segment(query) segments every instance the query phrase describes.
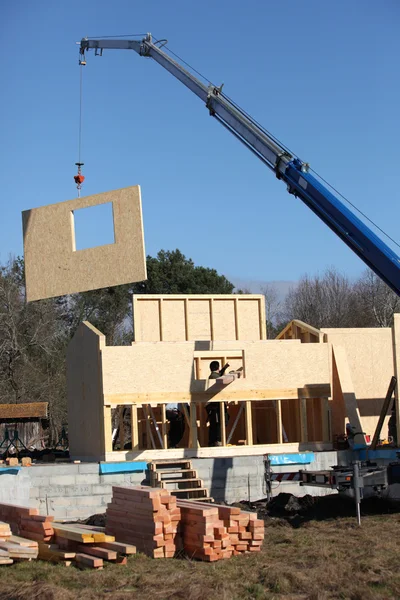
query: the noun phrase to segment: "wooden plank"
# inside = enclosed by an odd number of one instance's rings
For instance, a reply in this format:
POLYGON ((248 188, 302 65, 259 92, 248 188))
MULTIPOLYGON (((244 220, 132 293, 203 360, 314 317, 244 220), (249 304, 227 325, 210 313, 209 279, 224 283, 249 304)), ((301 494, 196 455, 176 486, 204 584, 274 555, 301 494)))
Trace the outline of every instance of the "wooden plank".
POLYGON ((85 532, 78 528, 73 526, 57 523, 53 523, 53 528, 57 536, 64 538, 69 540, 76 541, 83 543, 94 543, 94 537, 90 531, 85 532))
POLYGON ((222 446, 226 446, 226 430, 225 409, 225 404, 221 402, 219 408, 220 416, 221 436, 221 440, 222 446))
POLYGON ((103 566, 103 561, 101 558, 97 558, 84 553, 79 553, 75 555, 75 560, 79 567, 80 566, 101 569, 103 566))
POLYGON ((32 418, 48 419, 48 402, 32 402, 30 403, 6 404, 0 404, 0 419, 9 419, 32 418))
POLYGON ((38 558, 42 560, 47 560, 51 562, 62 562, 66 560, 71 560, 75 558, 75 552, 71 551, 65 551, 61 549, 55 544, 50 544, 42 542, 39 542, 38 554, 38 558))
POLYGON ((167 425, 166 422, 166 405, 162 403, 161 408, 161 420, 162 440, 162 447, 165 449, 169 448, 168 447, 167 425))
POLYGON ((32 540, 18 536, 14 535, 11 535, 8 540, 9 541, 18 545, 28 547, 34 548, 38 548, 38 542, 34 540, 32 540))
POLYGON ((163 341, 163 317, 162 308, 163 298, 159 298, 159 329, 160 341, 163 341))
POLYGON ((199 430, 200 444, 201 447, 205 447, 207 444, 207 415, 204 406, 200 404, 199 406, 200 426, 199 430))
POLYGON ((275 403, 276 415, 277 437, 277 442, 281 445, 283 440, 282 427, 282 417, 281 404, 281 400, 276 400, 275 403))
POLYGON ((173 459, 208 458, 221 457, 254 456, 271 453, 276 454, 282 453, 313 452, 319 452, 332 450, 332 443, 324 442, 310 442, 304 444, 297 441, 280 444, 269 444, 229 446, 225 447, 205 448, 181 448, 169 450, 167 454, 164 450, 142 450, 137 453, 132 453, 130 450, 125 452, 112 452, 107 454, 106 460, 110 462, 118 462, 124 460, 135 460, 137 459, 149 461, 164 459, 172 460, 173 459))
POLYGON ((104 406, 104 443, 106 452, 111 452, 113 448, 112 435, 112 428, 111 407, 109 406, 104 406))
POLYGON ((235 327, 235 332, 236 340, 240 340, 240 326, 239 321, 238 298, 234 298, 234 307, 235 327))
POLYGON ((281 399, 294 400, 300 398, 310 398, 331 397, 331 389, 330 384, 311 385, 299 388, 263 389, 238 390, 231 386, 225 389, 223 388, 217 392, 218 384, 213 383, 206 392, 166 392, 144 393, 122 394, 105 394, 105 403, 109 405, 128 404, 152 404, 154 405, 173 402, 184 403, 196 402, 207 403, 212 399, 213 402, 240 401, 250 400, 255 401, 276 400, 281 399))
POLYGON ((213 304, 213 298, 210 298, 209 301, 209 308, 210 326, 210 330, 211 340, 214 340, 214 323, 213 304))
POLYGON ((138 409, 137 405, 132 405, 131 408, 131 432, 132 446, 132 450, 139 450, 139 442, 138 419, 138 409))
POLYGON ((117 552, 113 550, 105 548, 98 546, 83 546, 79 545, 77 549, 81 553, 85 553, 89 555, 97 557, 109 561, 115 561, 117 558, 117 552))
POLYGON ((247 400, 245 404, 245 416, 246 438, 246 444, 249 445, 253 445, 253 441, 252 420, 252 410, 251 401, 247 400))
POLYGON ((184 300, 184 310, 185 330, 185 337, 186 341, 189 341, 190 337, 189 338, 190 333, 189 324, 188 305, 189 300, 188 300, 187 296, 184 300))
POLYGON ((117 552, 124 555, 131 555, 136 554, 136 547, 132 545, 126 544, 119 542, 105 542, 107 543, 103 543, 99 544, 99 547, 101 547, 116 551, 117 552))

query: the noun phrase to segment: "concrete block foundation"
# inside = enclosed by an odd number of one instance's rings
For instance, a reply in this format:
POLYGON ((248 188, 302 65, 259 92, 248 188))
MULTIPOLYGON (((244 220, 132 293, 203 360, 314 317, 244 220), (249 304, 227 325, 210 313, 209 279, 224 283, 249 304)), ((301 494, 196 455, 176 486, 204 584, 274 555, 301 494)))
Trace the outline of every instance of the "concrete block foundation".
MULTIPOLYGON (((0 474, 0 502, 15 503, 37 507, 43 513, 51 514, 60 519, 73 520, 104 512, 112 498, 112 485, 137 485, 146 482, 146 472, 130 473, 113 473, 100 475, 99 463, 87 463, 83 464, 62 464, 34 465, 28 468, 21 468, 17 474, 0 474)), ((215 501, 229 503, 260 500, 266 496, 263 455, 226 458, 192 459, 192 463, 215 501)), ((326 469, 347 459, 347 452, 330 451, 315 453, 313 462, 307 465, 286 465, 273 467, 274 473, 294 472, 304 468, 309 470, 326 469)), ((301 497, 306 494, 317 495, 324 495, 333 491, 317 488, 300 487, 297 482, 288 481, 273 484, 273 496, 285 491, 301 497)))

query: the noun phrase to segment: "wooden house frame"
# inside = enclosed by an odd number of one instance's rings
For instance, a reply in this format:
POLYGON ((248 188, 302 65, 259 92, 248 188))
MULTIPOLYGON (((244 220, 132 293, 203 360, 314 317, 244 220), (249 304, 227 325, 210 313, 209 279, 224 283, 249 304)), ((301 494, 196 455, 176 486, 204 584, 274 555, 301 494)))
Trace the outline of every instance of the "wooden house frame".
POLYGON ((198 296, 143 296, 134 297, 134 320, 135 342, 129 347, 107 347, 105 337, 89 323, 82 323, 69 346, 67 366, 70 453, 73 458, 109 461, 197 456, 228 456, 332 449, 332 411, 331 390, 332 350, 329 344, 302 344, 300 340, 266 340, 264 299, 262 295, 198 296), (166 419, 166 404, 179 403, 186 422, 186 432, 179 448, 168 449, 168 423, 166 419), (208 427, 205 406, 210 401, 220 403, 221 447, 208 446, 208 427), (209 380, 209 363, 215 359, 222 365, 229 361, 231 374, 216 380, 209 380), (226 422, 223 406, 227 406, 230 419, 226 422))

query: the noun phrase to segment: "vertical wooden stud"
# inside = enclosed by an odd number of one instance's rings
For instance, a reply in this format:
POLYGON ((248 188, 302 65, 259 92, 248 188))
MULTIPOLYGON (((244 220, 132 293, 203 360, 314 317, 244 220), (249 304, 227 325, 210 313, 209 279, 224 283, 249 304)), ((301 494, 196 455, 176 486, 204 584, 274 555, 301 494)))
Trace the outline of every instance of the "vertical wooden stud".
POLYGON ((219 404, 220 412, 220 422, 221 436, 221 440, 222 446, 226 446, 226 431, 225 410, 225 404, 226 403, 222 402, 219 404))
POLYGON ((159 329, 160 341, 163 341, 163 316, 162 312, 163 304, 163 298, 159 299, 159 329))
POLYGON ((138 413, 137 406, 132 404, 131 409, 131 432, 132 446, 132 450, 139 450, 139 443, 138 420, 138 413))
POLYGON ((105 453, 113 451, 112 442, 112 427, 111 410, 111 406, 104 406, 104 449, 105 453))
POLYGON ((196 357, 195 360, 195 376, 197 380, 200 380, 201 378, 201 359, 200 357, 196 357))
POLYGON ((124 450, 125 444, 125 438, 124 417, 123 419, 124 411, 125 406, 119 406, 118 409, 118 418, 119 432, 120 450, 124 450))
POLYGON ((213 307, 214 305, 212 297, 209 301, 209 305, 210 321, 210 335, 211 341, 214 341, 214 320, 213 307))
POLYGON ((234 306, 235 326, 235 339, 239 341, 240 336, 240 332, 239 313, 239 307, 238 298, 234 298, 234 306))
POLYGON ((206 420, 207 415, 204 404, 199 404, 200 418, 200 443, 201 447, 203 447, 207 446, 207 424, 206 420))
POLYGON ((185 335, 186 341, 189 341, 190 337, 189 338, 190 333, 189 324, 189 314, 188 305, 189 301, 187 297, 184 300, 184 310, 185 330, 185 335))
POLYGON ((277 434, 277 443, 281 444, 283 443, 282 422, 282 421, 281 399, 275 401, 276 418, 277 434))
POLYGON ((252 408, 251 401, 246 401, 245 406, 245 414, 246 436, 246 441, 247 445, 253 445, 253 441, 252 420, 252 408))
POLYGON ((162 404, 161 407, 161 427, 162 431, 163 447, 165 449, 169 448, 168 447, 167 426, 166 421, 166 404, 162 404))

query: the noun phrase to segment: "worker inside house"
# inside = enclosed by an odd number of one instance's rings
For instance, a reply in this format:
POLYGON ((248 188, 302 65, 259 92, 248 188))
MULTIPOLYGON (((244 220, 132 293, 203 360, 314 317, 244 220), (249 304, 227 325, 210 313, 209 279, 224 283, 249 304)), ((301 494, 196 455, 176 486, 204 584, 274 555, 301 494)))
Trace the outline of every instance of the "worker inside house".
MULTIPOLYGON (((221 446, 221 434, 220 411, 220 403, 216 402, 211 402, 206 405, 207 417, 207 421, 209 424, 209 446, 221 446)), ((210 364, 210 372, 209 379, 216 379, 224 375, 226 369, 230 366, 228 363, 221 369, 218 361, 212 361, 210 364)), ((225 419, 225 423, 227 424, 229 420, 229 416, 226 403, 224 403, 225 419)))
POLYGON ((168 443, 168 448, 177 448, 177 447, 183 436, 185 431, 185 419, 183 413, 180 409, 178 403, 170 403, 166 405, 166 417, 169 422, 168 443))

